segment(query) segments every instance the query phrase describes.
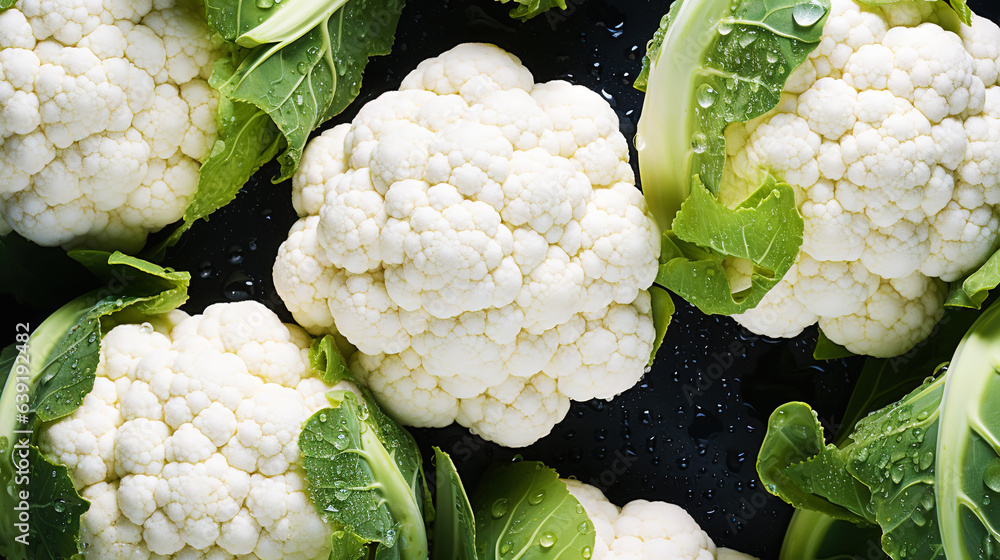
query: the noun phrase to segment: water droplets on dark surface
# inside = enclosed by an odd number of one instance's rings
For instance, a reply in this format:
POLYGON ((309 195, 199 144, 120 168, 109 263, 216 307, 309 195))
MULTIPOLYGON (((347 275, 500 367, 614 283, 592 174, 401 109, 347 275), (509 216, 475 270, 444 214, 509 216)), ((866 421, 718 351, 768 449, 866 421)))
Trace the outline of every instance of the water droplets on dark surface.
POLYGON ((242 301, 253 299, 257 291, 253 279, 245 273, 238 271, 234 271, 227 276, 222 285, 223 296, 228 300, 233 302, 242 301))
POLYGON ((244 264, 244 254, 243 249, 240 245, 235 245, 230 247, 227 253, 227 261, 232 265, 238 266, 244 264))
POLYGON ((205 260, 200 263, 197 270, 199 278, 206 279, 211 278, 214 272, 214 268, 212 262, 208 260, 205 260))

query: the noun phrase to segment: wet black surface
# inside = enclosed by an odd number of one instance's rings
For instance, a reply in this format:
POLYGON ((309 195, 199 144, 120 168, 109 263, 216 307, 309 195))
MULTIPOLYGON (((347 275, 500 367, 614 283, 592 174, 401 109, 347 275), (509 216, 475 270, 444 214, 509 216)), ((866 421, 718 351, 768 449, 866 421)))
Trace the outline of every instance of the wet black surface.
MULTIPOLYGON (((767 417, 776 406, 790 400, 806 400, 828 416, 821 419, 833 429, 846 403, 860 360, 817 363, 810 358, 816 334, 814 329, 791 341, 775 341, 753 336, 727 318, 707 317, 681 303, 655 364, 641 384, 611 402, 574 403, 567 418, 550 435, 531 447, 514 451, 491 445, 456 426, 439 430, 414 430, 425 450, 435 444, 449 452, 469 485, 474 485, 489 462, 519 455, 548 463, 562 473, 601 487, 618 505, 637 498, 670 501, 687 509, 717 543, 775 560, 791 510, 760 487, 754 466, 767 417)), ((506 17, 507 7, 490 0, 410 0, 398 32, 395 53, 370 64, 360 98, 347 112, 327 126, 350 120, 363 103, 396 86, 419 61, 466 41, 493 42, 521 57, 539 81, 566 79, 603 92, 621 116, 623 134, 633 138, 643 95, 631 87, 648 40, 669 3, 644 0, 568 0, 570 11, 552 13, 522 25, 506 17)), ((276 166, 263 169, 231 205, 197 226, 168 255, 167 265, 192 271, 191 299, 184 309, 194 313, 215 302, 254 299, 264 302, 287 320, 292 320, 274 291, 269 272, 278 249, 296 218, 290 204, 290 184, 271 185, 276 166)), ((8 323, 38 321, 43 312, 8 304, 8 323)), ((1000 7, 983 0, 969 3, 979 14, 997 19, 1000 7)))

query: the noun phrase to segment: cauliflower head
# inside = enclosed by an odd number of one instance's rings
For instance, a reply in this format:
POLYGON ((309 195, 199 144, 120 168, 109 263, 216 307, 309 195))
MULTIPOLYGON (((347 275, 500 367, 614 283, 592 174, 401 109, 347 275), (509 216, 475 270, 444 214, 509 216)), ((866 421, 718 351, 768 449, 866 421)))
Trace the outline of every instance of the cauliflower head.
POLYGON ((568 411, 570 400, 610 399, 634 385, 643 375, 654 341, 649 289, 656 275, 661 238, 638 190, 616 114, 598 93, 561 81, 538 84, 517 58, 489 44, 465 44, 420 64, 403 82, 400 91, 389 92, 364 106, 352 123, 337 126, 310 142, 293 183, 293 203, 301 217, 280 249, 274 269, 275 287, 298 322, 314 334, 338 331, 360 350, 351 360, 353 373, 368 385, 397 419, 414 426, 443 426, 457 421, 484 437, 507 446, 525 446, 550 432, 568 411))
POLYGON ((307 495, 307 480, 299 459, 298 436, 307 418, 327 405, 326 393, 332 388, 316 377, 307 360, 311 337, 300 328, 282 324, 272 312, 256 302, 213 305, 195 317, 176 310, 147 324, 115 326, 103 339, 94 387, 75 413, 48 426, 40 438, 40 449, 68 468, 77 489, 92 505, 81 518, 81 538, 87 547, 87 558, 144 560, 148 558, 289 559, 311 560, 329 557, 333 528, 323 521, 307 495))
MULTIPOLYGON (((980 266, 996 248, 1000 226, 1000 159, 1000 27, 975 15, 972 26, 962 26, 936 3, 901 3, 880 8, 860 5, 852 0, 834 0, 818 46, 789 79, 777 108, 757 120, 730 126, 726 131, 728 158, 720 200, 733 207, 760 183, 762 168, 788 183, 796 190, 796 201, 806 227, 799 261, 755 309, 735 317, 742 325, 759 334, 790 338, 817 321, 827 337, 856 353, 884 357, 902 354, 928 335, 942 315, 947 283, 960 279, 980 266)), ((734 282, 734 292, 746 287, 750 278, 743 272, 743 283, 734 282)), ((740 276, 740 263, 733 263, 734 276, 740 276)))
POLYGON ((178 0, 81 2, 77 0, 18 0, 12 8, 0 13, 0 223, 0 232, 12 230, 41 245, 114 249, 133 252, 144 244, 147 234, 180 219, 195 194, 200 163, 207 155, 216 135, 217 93, 207 81, 221 50, 197 4, 178 0))
POLYGON ((579 501, 595 526, 596 538, 592 560, 755 560, 751 556, 727 549, 717 549, 714 543, 687 512, 678 506, 662 502, 635 500, 620 508, 608 501, 599 488, 571 479, 564 480, 571 495, 579 501))

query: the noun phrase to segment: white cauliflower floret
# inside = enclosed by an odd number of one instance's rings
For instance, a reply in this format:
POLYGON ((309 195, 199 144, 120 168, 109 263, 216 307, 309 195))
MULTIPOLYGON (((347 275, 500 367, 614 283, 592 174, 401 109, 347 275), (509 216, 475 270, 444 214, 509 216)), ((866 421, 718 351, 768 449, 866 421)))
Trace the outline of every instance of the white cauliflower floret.
POLYGON ((280 250, 273 272, 276 289, 298 321, 314 334, 339 332, 361 351, 350 360, 355 375, 368 384, 391 414, 410 425, 439 427, 457 421, 485 438, 510 446, 525 446, 545 435, 566 415, 570 400, 610 399, 633 386, 643 375, 655 336, 648 290, 657 273, 660 235, 637 188, 616 113, 598 93, 564 82, 537 84, 517 58, 491 45, 466 43, 423 63, 403 80, 401 90, 387 93, 363 107, 352 123, 334 127, 309 143, 293 183, 293 203, 301 218, 280 250))
POLYGON ((952 32, 942 27, 933 5, 866 7, 849 0, 833 0, 820 44, 788 82, 778 108, 757 120, 727 128, 728 161, 721 200, 732 206, 759 184, 761 169, 792 185, 806 227, 798 264, 755 308, 735 318, 755 333, 789 338, 816 321, 830 339, 854 352, 885 357, 904 353, 925 337, 942 315, 947 283, 961 279, 981 265, 996 248, 1000 224, 999 166, 995 155, 1000 149, 1000 54, 1000 27, 975 15, 972 24, 952 32))
POLYGON ((216 135, 217 94, 206 81, 221 49, 196 7, 177 2, 82 3, 65 0, 19 0, 0 17, 0 216, 11 229, 40 245, 116 249, 132 252, 141 248, 148 234, 180 219, 195 194, 200 163, 207 155, 216 135))
POLYGON ((573 479, 564 480, 571 495, 578 500, 593 523, 597 534, 592 560, 754 560, 750 556, 726 549, 717 549, 713 542, 688 513, 676 505, 660 502, 641 500, 632 501, 620 509, 608 501, 599 489, 573 479))
POLYGON ((297 326, 283 325, 271 311, 256 302, 214 305, 195 317, 176 311, 145 324, 116 326, 103 338, 94 387, 77 411, 47 427, 40 437, 40 449, 68 467, 75 485, 93 505, 81 518, 81 534, 91 559, 176 557, 266 559, 281 558, 310 560, 329 555, 333 528, 325 523, 309 500, 297 442, 305 420, 328 404, 325 394, 333 388, 316 377, 308 362, 309 336, 297 326))

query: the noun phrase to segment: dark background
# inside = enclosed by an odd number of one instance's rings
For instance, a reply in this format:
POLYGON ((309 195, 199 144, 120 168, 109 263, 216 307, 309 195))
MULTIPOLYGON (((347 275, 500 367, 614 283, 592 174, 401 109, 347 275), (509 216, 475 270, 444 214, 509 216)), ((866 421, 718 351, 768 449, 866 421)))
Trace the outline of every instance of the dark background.
MULTIPOLYGON (((565 476, 574 476, 600 488, 620 506, 633 499, 665 500, 683 506, 718 544, 775 560, 792 510, 762 489, 754 465, 769 413, 778 405, 793 399, 812 403, 829 429, 835 430, 861 363, 859 358, 821 363, 811 359, 815 328, 790 341, 775 341, 753 335, 725 317, 706 317, 675 298, 679 308, 652 369, 640 384, 613 401, 574 403, 566 419, 547 437, 527 449, 505 449, 486 442, 457 426, 439 430, 413 429, 425 451, 435 444, 451 454, 468 486, 474 487, 484 469, 494 460, 508 460, 518 453, 527 459, 544 461, 565 476)), ((522 25, 506 16, 509 7, 490 0, 409 0, 399 25, 393 55, 373 60, 366 73, 362 92, 355 104, 326 127, 350 120, 364 103, 397 86, 403 77, 422 60, 466 41, 493 42, 520 57, 539 82, 562 78, 600 91, 620 115, 622 133, 633 139, 643 96, 630 86, 641 68, 645 47, 670 2, 645 0, 567 0, 569 10, 548 13, 522 25)), ((274 291, 269 273, 278 248, 296 218, 290 203, 290 183, 271 185, 276 166, 266 166, 229 206, 194 227, 168 255, 166 264, 192 272, 191 299, 184 309, 195 314, 214 302, 254 299, 265 303, 288 321, 292 320, 274 291)), ((28 322, 34 327, 51 310, 22 307, 3 295, 7 330, 12 341, 15 323, 28 322)), ((1000 7, 988 0, 968 2, 978 14, 998 20, 1000 7)), ((53 309, 65 301, 52 301, 53 309)))

